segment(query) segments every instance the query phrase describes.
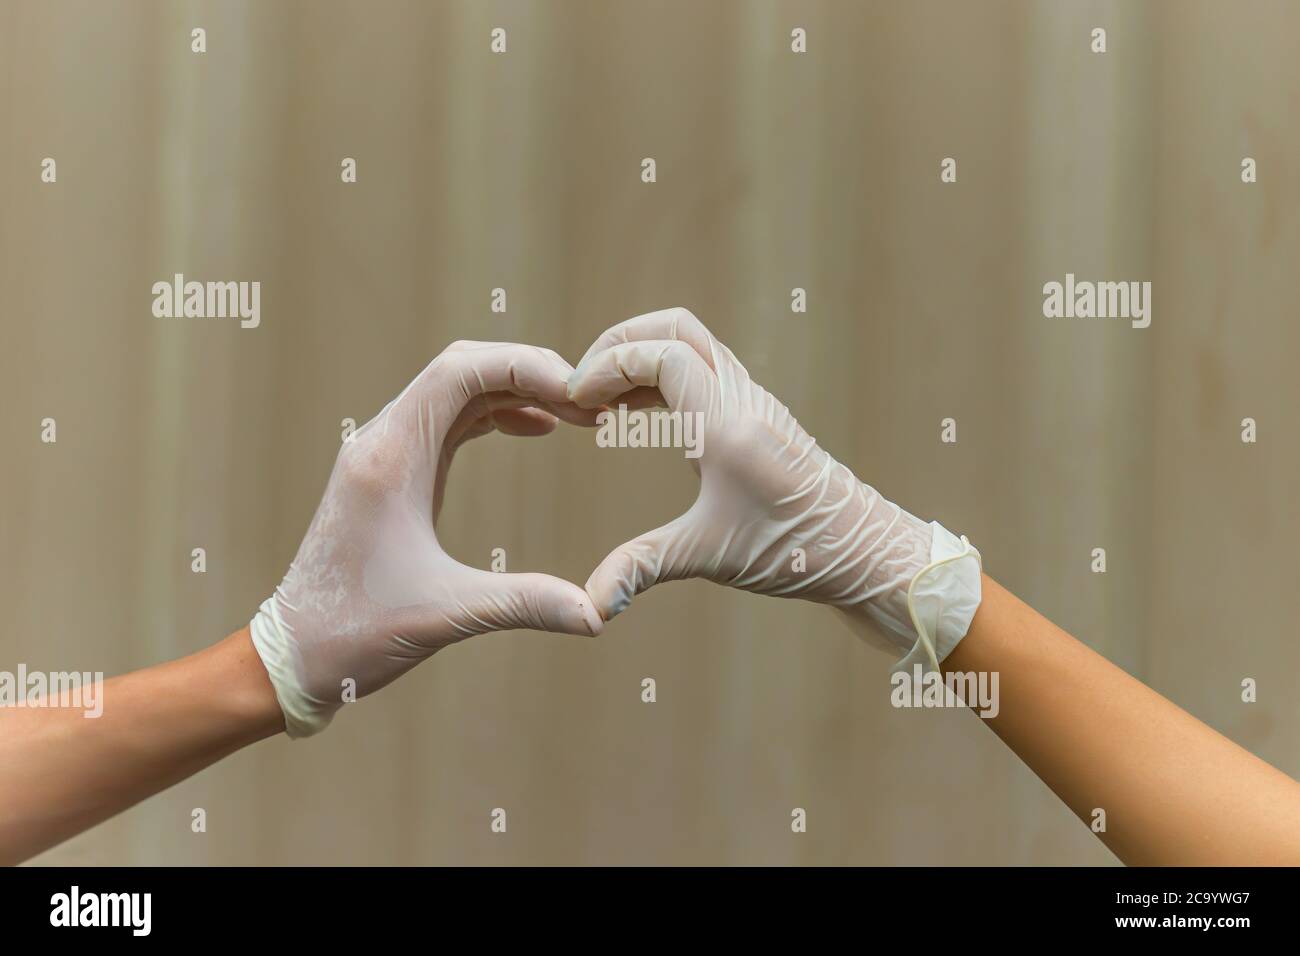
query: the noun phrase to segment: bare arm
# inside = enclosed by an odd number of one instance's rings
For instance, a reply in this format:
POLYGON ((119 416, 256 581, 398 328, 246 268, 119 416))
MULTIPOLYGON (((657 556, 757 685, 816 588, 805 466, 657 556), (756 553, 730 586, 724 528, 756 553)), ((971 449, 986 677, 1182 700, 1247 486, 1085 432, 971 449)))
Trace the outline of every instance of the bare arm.
POLYGON ((944 662, 944 671, 998 671, 1001 711, 988 721, 992 730, 1083 820, 1090 824, 1095 807, 1105 809, 1107 829, 1099 837, 1125 863, 1135 865, 1300 865, 1300 783, 1233 743, 1067 634, 985 575, 982 600, 967 635, 944 662))
POLYGON ((1063 632, 979 572, 975 549, 937 524, 924 522, 887 500, 819 447, 781 402, 752 380, 740 361, 689 310, 675 308, 638 316, 614 326, 599 336, 568 381, 569 396, 582 407, 610 404, 653 388, 668 407, 700 421, 700 495, 687 513, 613 550, 587 581, 588 592, 606 620, 623 611, 635 595, 662 581, 699 577, 752 591, 833 605, 859 634, 902 657, 903 672, 945 662, 947 671, 999 672, 999 713, 991 727, 1078 815, 1090 823, 1095 808, 1106 810, 1105 842, 1129 864, 1300 863, 1300 785, 1204 725, 1063 632))
POLYGON ((552 432, 561 416, 583 425, 593 417, 570 406, 564 394, 571 367, 552 351, 518 344, 461 342, 452 345, 341 449, 318 514, 286 578, 247 626, 216 645, 186 658, 109 680, 99 689, 103 712, 94 718, 74 707, 0 707, 0 865, 21 861, 192 775, 242 747, 282 731, 298 737, 321 731, 344 702, 380 689, 446 645, 485 631, 525 628, 594 637, 602 626, 584 590, 569 582, 543 574, 495 573, 461 565, 441 549, 434 531, 452 458, 461 443, 497 430, 510 435, 539 436, 552 432))
POLYGON ((0 707, 0 864, 11 865, 52 846, 177 783, 239 749, 284 730, 283 717, 268 675, 252 644, 246 627, 210 647, 185 658, 108 680, 102 687, 102 715, 95 719, 72 707, 0 707))

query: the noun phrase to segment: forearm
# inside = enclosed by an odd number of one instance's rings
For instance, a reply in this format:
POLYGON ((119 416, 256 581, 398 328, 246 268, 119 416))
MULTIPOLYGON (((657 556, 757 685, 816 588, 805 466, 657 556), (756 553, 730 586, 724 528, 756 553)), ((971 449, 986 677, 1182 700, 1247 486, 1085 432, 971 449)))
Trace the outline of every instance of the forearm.
POLYGON ((1096 808, 1105 810, 1106 830, 1098 835, 1125 863, 1144 865, 1296 865, 1300 856, 1300 784, 1228 740, 1076 640, 985 576, 982 603, 966 636, 943 664, 945 671, 998 671, 1001 709, 989 726, 1080 818, 1090 825, 1096 808))
POLYGON ((245 628, 189 657, 108 680, 102 688, 102 716, 88 719, 81 710, 65 707, 0 708, 0 864, 17 863, 84 830, 191 775, 243 747, 283 730, 283 719, 269 679, 245 628))

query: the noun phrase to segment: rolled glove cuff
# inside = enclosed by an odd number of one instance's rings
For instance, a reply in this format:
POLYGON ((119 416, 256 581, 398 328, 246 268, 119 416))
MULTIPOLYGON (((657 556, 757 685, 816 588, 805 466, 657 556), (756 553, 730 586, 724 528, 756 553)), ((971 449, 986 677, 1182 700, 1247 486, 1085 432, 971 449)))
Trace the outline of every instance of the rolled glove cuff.
POLYGON ((284 717, 288 736, 295 739, 314 735, 328 726, 335 710, 323 707, 304 690, 300 674, 300 662, 295 645, 280 616, 275 596, 264 601, 249 625, 253 643, 269 675, 284 717))
POLYGON ((936 522, 931 522, 933 537, 929 563, 913 577, 907 593, 907 603, 916 639, 911 649, 893 668, 894 672, 911 672, 915 664, 922 664, 925 670, 938 670, 940 664, 965 636, 982 598, 981 575, 982 557, 965 536, 957 537, 936 522))

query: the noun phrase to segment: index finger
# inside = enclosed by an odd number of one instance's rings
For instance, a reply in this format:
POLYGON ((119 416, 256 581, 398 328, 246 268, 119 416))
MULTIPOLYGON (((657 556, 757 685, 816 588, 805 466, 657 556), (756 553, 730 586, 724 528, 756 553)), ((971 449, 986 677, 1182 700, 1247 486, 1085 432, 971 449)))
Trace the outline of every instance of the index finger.
POLYGON ((430 363, 385 410, 383 417, 386 432, 395 414, 403 424, 414 424, 435 449, 464 408, 473 401, 491 393, 507 393, 539 402, 560 405, 568 405, 567 382, 573 368, 553 352, 533 346, 510 343, 456 343, 430 363))
POLYGON ((709 412, 719 400, 717 378, 713 371, 691 347, 679 340, 657 340, 616 344, 584 361, 569 380, 568 391, 571 400, 582 409, 605 404, 626 393, 645 388, 657 388, 671 410, 709 412))
POLYGON ((580 362, 579 367, 597 354, 616 345, 640 341, 681 341, 690 346, 711 369, 717 370, 718 363, 714 353, 714 347, 717 341, 703 324, 687 309, 678 307, 643 314, 614 325, 601 334, 587 351, 580 362))

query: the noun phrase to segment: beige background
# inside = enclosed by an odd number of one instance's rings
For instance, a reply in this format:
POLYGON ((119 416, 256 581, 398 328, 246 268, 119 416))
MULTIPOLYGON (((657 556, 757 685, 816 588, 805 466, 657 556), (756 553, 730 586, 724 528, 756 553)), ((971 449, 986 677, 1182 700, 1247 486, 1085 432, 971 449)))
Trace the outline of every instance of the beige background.
MULTIPOLYGON (((907 509, 971 536, 991 573, 1063 626, 1214 726, 1293 775, 1300 772, 1300 642, 1296 637, 1297 314, 1300 6, 1287 3, 248 2, 0 2, 0 412, 1 666, 122 672, 188 653, 243 625, 285 571, 325 484, 345 416, 365 420, 456 337, 547 343, 574 361, 607 324, 656 307, 689 305, 837 457, 907 509), (1153 281, 1154 324, 1043 319, 1041 284, 1070 270, 1082 278, 1153 281), (152 318, 150 285, 172 276, 263 282, 262 326, 152 318), (959 159, 958 184, 938 183, 941 157, 959 159), (508 29, 509 54, 488 53, 491 27, 508 29), (1108 27, 1110 53, 1088 52, 1094 25, 1108 27), (789 53, 791 27, 809 30, 809 54, 789 53), (359 184, 339 183, 341 157, 359 160, 359 184), (791 287, 808 289, 808 315, 789 313, 791 287), (1260 183, 1239 182, 1243 155, 1259 160, 1260 183), (1259 420, 1259 444, 1239 442, 1242 417, 1259 420), (1089 573, 1091 548, 1108 549, 1109 573, 1089 573), (208 29, 208 53, 189 53, 191 27, 208 29), (955 447, 937 440, 944 416, 960 423, 955 447), (57 158, 58 185, 38 182, 43 157, 57 158), (1240 703, 1241 678, 1259 680, 1259 703, 1240 703), (639 182, 643 156, 658 159, 659 183, 639 182), (508 315, 488 310, 494 286, 508 289, 508 315), (38 441, 44 416, 58 419, 57 445, 38 441), (190 573, 190 550, 207 548, 209 572, 190 573)), ((1108 864, 1115 858, 968 712, 897 712, 887 704, 887 660, 859 643, 825 609, 686 582, 651 590, 597 642, 527 633, 487 636, 447 650, 310 741, 259 744, 38 859, 46 863, 884 863, 1108 864), (509 834, 489 833, 490 810, 509 810, 509 834), (793 806, 808 809, 809 833, 789 832, 793 806), (657 678, 659 703, 639 702, 642 677, 657 678), (191 808, 207 808, 209 833, 190 833, 191 808)), ((685 508, 696 481, 675 452, 598 450, 591 433, 566 430, 542 442, 489 437, 459 456, 440 533, 461 560, 486 567, 492 547, 506 547, 512 570, 545 569, 581 582, 609 547, 685 508)))

